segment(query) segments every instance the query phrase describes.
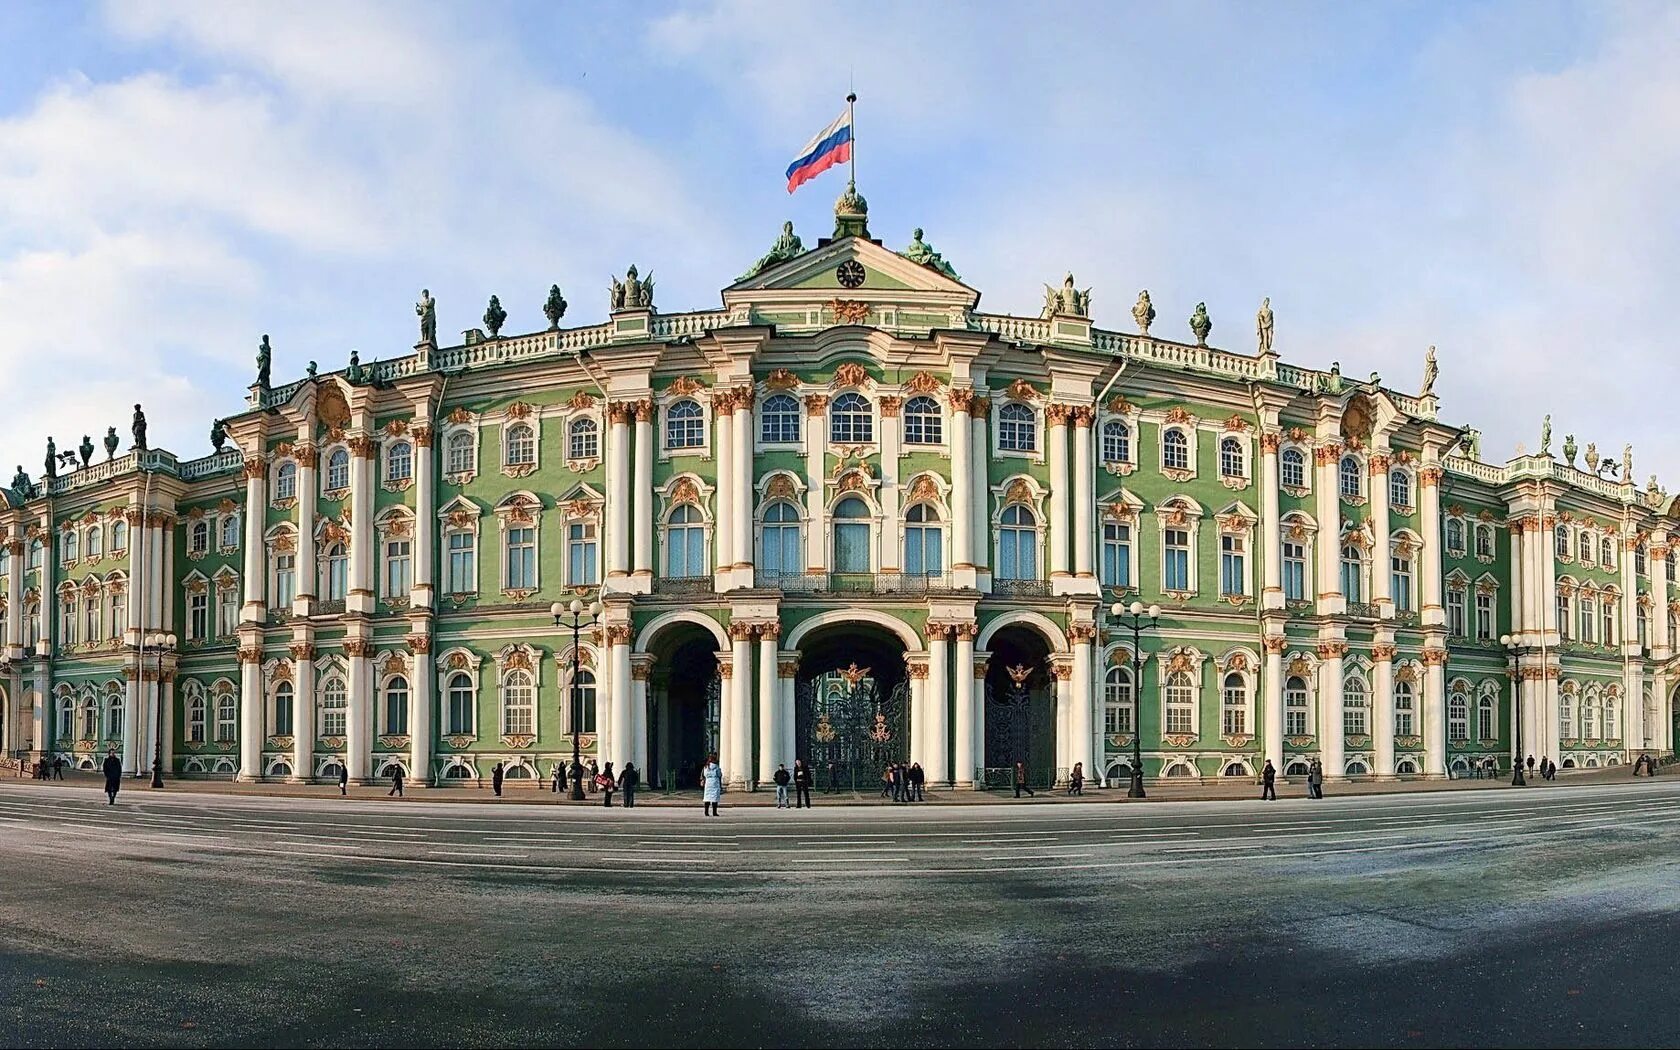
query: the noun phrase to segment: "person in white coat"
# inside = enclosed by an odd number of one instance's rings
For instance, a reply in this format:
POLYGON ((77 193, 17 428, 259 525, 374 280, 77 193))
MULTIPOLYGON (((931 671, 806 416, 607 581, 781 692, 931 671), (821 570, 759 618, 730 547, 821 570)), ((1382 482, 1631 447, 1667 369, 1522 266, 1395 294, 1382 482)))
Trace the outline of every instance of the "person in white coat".
POLYGON ((722 792, 722 772, 717 760, 717 755, 711 754, 701 774, 703 792, 704 815, 717 816, 722 792))

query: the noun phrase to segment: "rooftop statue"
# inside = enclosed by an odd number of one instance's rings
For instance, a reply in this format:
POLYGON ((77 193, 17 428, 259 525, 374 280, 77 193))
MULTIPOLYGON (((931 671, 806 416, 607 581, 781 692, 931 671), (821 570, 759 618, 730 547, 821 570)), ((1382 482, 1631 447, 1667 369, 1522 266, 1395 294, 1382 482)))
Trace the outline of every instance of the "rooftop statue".
POLYGON ((1260 354, 1264 355, 1272 353, 1273 343, 1274 317, 1270 305, 1270 300, 1267 296, 1262 302, 1256 318, 1257 324, 1258 349, 1260 354))
POLYGON ((80 465, 82 469, 86 469, 90 465, 95 449, 90 436, 84 434, 82 441, 77 450, 80 457, 80 465))
POLYGON ((1597 473, 1601 459, 1595 443, 1589 442, 1586 447, 1584 458, 1587 468, 1590 472, 1597 473))
POLYGON ((508 316, 506 311, 499 302, 499 296, 492 294, 483 317, 483 321, 492 338, 499 338, 499 334, 508 316))
POLYGON ((1622 478, 1625 483, 1633 483, 1633 462, 1632 457, 1631 444, 1625 444, 1622 457, 1622 478))
POLYGON ((1481 455, 1481 434, 1478 429, 1466 427, 1461 441, 1466 453, 1471 459, 1480 461, 1481 455))
POLYGON ((1574 434, 1566 434, 1562 450, 1566 462, 1569 466, 1574 467, 1578 448, 1574 434))
MULTIPOLYGON (((952 266, 923 239, 923 229, 914 228, 910 245, 901 254, 906 259, 934 270, 954 280, 960 279, 952 266)), ((791 233, 791 224, 787 227, 791 233)))
POLYGON ((792 221, 785 221, 780 235, 773 244, 768 252, 750 267, 738 280, 746 280, 780 263, 791 259, 803 253, 804 249, 801 239, 795 235, 792 221))
POLYGON ((49 481, 56 478, 58 456, 54 439, 50 435, 47 442, 47 449, 45 459, 45 476, 49 481))
POLYGON ((610 298, 612 310, 643 309, 652 309, 654 283, 651 271, 645 280, 639 278, 637 268, 632 264, 627 271, 625 280, 621 283, 616 278, 612 279, 610 298))
POLYGON ((431 297, 428 289, 423 289, 420 298, 415 307, 415 311, 419 319, 421 343, 436 344, 436 325, 435 300, 431 297))
POLYGON ((1189 325, 1195 337, 1198 346, 1205 347, 1212 328, 1212 323, 1206 307, 1205 302, 1199 302, 1189 320, 1189 325))
POLYGON ((213 421, 210 433, 210 438, 214 452, 220 453, 225 445, 227 438, 227 433, 224 420, 218 418, 213 421))
POLYGON ((1046 297, 1042 316, 1047 319, 1057 314, 1088 317, 1091 289, 1080 291, 1075 288, 1073 275, 1068 272, 1059 290, 1049 285, 1045 286, 1046 297))
POLYGON ((549 322, 550 331, 558 328, 560 319, 564 316, 568 305, 561 293, 560 287, 556 284, 551 286, 543 310, 549 322))
POLYGON ((103 445, 107 455, 107 462, 112 460, 120 444, 120 439, 114 426, 109 426, 106 434, 103 439, 103 445))
POLYGON ((134 442, 134 448, 139 451, 144 451, 148 450, 147 439, 147 421, 140 404, 136 403, 134 407, 134 412, 131 424, 131 431, 134 442))
POLYGON ((1157 315, 1147 290, 1142 290, 1139 294, 1138 298, 1132 310, 1132 315, 1141 335, 1148 336, 1151 324, 1157 315))
POLYGON ((28 498, 32 489, 32 485, 29 477, 19 464, 11 482, 11 488, 24 498, 28 498))
POLYGON ((1544 456, 1551 456, 1550 448, 1552 437, 1551 415, 1549 413, 1544 416, 1538 454, 1544 456))
POLYGON ((1429 397, 1433 395, 1433 388, 1439 374, 1439 370, 1436 358, 1436 348, 1431 344, 1426 352, 1423 380, 1420 397, 1429 397))
POLYGON ((271 383, 271 363, 272 353, 268 334, 263 334, 258 350, 257 357, 257 384, 261 390, 269 390, 271 383))

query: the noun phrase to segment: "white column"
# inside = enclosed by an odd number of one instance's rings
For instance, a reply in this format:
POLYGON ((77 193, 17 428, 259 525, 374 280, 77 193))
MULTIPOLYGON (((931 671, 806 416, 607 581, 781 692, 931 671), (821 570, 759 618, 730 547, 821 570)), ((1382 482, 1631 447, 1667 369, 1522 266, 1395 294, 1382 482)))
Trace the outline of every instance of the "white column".
POLYGON ((243 640, 238 655, 240 671, 240 713, 239 734, 240 740, 239 779, 246 782, 261 777, 261 755, 265 732, 266 709, 261 671, 262 652, 259 634, 243 640), (247 640, 255 640, 258 644, 249 648, 243 643, 247 640))
POLYGON ((244 601, 241 612, 242 622, 262 624, 267 618, 264 525, 267 510, 266 483, 267 465, 258 440, 246 455, 244 470, 246 493, 243 524, 244 528, 244 601))
POLYGON ((344 646, 349 666, 347 724, 345 743, 348 776, 352 783, 361 783, 368 780, 371 750, 373 671, 371 658, 372 642, 365 638, 346 638, 344 646))
MULTIPOLYGON (((1261 451, 1260 491, 1262 590, 1261 608, 1266 609, 1283 609, 1285 604, 1281 581, 1281 523, 1279 501, 1278 459, 1280 435, 1274 431, 1261 434, 1261 451)), ((1281 751, 1273 764, 1281 772, 1281 751)), ((1271 735, 1267 732, 1268 748, 1271 735)))
MULTIPOLYGON (((1391 591, 1388 475, 1390 460, 1386 449, 1373 452, 1369 459, 1368 478, 1370 522, 1373 539, 1371 562, 1371 599, 1377 607, 1379 616, 1392 616, 1395 610, 1391 591)), ((1421 576, 1427 579, 1427 571, 1414 572, 1414 579, 1421 576)))
POLYGON ((1336 443, 1326 443, 1315 449, 1315 468, 1314 491, 1318 523, 1316 588, 1317 592, 1316 610, 1321 615, 1334 615, 1346 612, 1346 597, 1341 593, 1339 572, 1341 520, 1339 505, 1337 467, 1341 450, 1336 443))
MULTIPOLYGON (((974 486, 971 461, 972 429, 970 411, 974 394, 968 390, 953 390, 948 398, 952 412, 951 445, 952 569, 960 572, 973 570, 974 505, 979 494, 974 486)), ((963 779, 962 770, 958 767, 959 780, 963 779)))
POLYGON ((973 535, 971 541, 973 558, 977 569, 983 569, 989 578, 990 572, 991 544, 989 525, 991 509, 989 477, 989 425, 988 421, 989 397, 978 396, 972 401, 973 411, 971 425, 971 463, 973 476, 971 502, 974 515, 973 535))
MULTIPOLYGON (((1526 574, 1527 564, 1524 558, 1525 550, 1522 527, 1519 521, 1512 519, 1507 530, 1511 563, 1509 604, 1511 615, 1511 634, 1514 639, 1521 639, 1530 622, 1527 609, 1531 587, 1526 574)), ((1467 610, 1467 616, 1474 616, 1473 607, 1467 610)))
POLYGON ((630 469, 629 418, 633 410, 629 403, 613 402, 607 406, 609 424, 606 484, 606 578, 617 581, 628 575, 632 502, 630 469))
POLYGON ((429 634, 411 637, 409 643, 412 653, 410 664, 410 778, 421 786, 431 782, 433 717, 436 708, 436 673, 429 656, 431 647, 429 634))
POLYGON ((1048 425, 1047 454, 1051 497, 1049 578, 1068 576, 1068 563, 1070 520, 1069 476, 1067 460, 1067 425, 1068 405, 1051 404, 1045 409, 1048 425))
MULTIPOLYGON (((1672 644, 1668 628, 1668 590, 1667 563, 1666 559, 1668 539, 1666 531, 1659 529, 1653 531, 1648 547, 1647 566, 1650 579, 1649 592, 1651 600, 1651 621, 1649 628, 1653 659, 1661 660, 1666 658, 1672 644)), ((1659 712, 1667 711, 1668 702, 1666 697, 1659 697, 1659 712)))
POLYGON ((1263 679, 1263 739, 1265 758, 1271 762, 1280 777, 1284 769, 1283 754, 1284 719, 1283 714, 1283 673, 1282 656, 1288 641, 1285 637, 1270 637, 1265 640, 1265 667, 1263 679))
POLYGON ((928 717, 928 730, 925 740, 922 762, 927 781, 941 786, 950 782, 950 731, 948 673, 950 662, 950 644, 953 628, 950 624, 930 625, 926 633, 929 650, 928 662, 927 693, 923 708, 928 717))
POLYGON ((1436 460, 1436 450, 1432 445, 1424 448, 1424 465, 1418 473, 1420 499, 1421 569, 1421 621, 1425 628, 1438 628, 1432 635, 1439 640, 1446 619, 1442 602, 1442 530, 1440 496, 1441 469, 1436 460))
POLYGON ((759 650, 758 659, 758 783, 771 784, 778 764, 783 760, 779 745, 780 728, 777 650, 780 626, 774 622, 758 625, 759 650))
MULTIPOLYGON (((1083 763, 1082 772, 1087 779, 1095 780, 1101 773, 1094 772, 1093 755, 1093 723, 1094 689, 1092 647, 1096 628, 1083 625, 1076 625, 1068 631, 1073 651, 1072 682, 1069 770, 1077 763, 1083 763)), ((1087 434, 1088 429, 1080 428, 1087 434)))
MULTIPOLYGON (((411 609, 429 609, 434 608, 437 516, 436 497, 436 467, 434 450, 435 431, 429 419, 422 418, 414 427, 414 463, 416 496, 415 531, 412 555, 413 579, 410 598, 411 609)), ((416 771, 414 777, 423 777, 424 773, 416 771)))
POLYGON ((798 653, 781 653, 777 663, 779 707, 778 727, 782 760, 786 762, 791 770, 797 757, 796 732, 796 685, 798 669, 798 653))
POLYGON ((1542 727, 1541 733, 1545 743, 1543 754, 1554 762, 1558 760, 1561 748, 1559 717, 1560 708, 1558 666, 1547 667, 1544 682, 1544 694, 1543 709, 1541 713, 1542 727))
POLYGON ((635 433, 633 498, 635 511, 634 576, 649 578, 653 577, 655 520, 653 487, 654 441, 652 424, 653 404, 649 398, 635 402, 635 433))
MULTIPOLYGON (((151 691, 156 683, 148 680, 153 673, 142 662, 137 689, 126 690, 124 701, 124 731, 121 743, 121 757, 123 772, 131 776, 138 772, 139 738, 141 730, 140 715, 143 710, 149 713, 151 691)), ((43 693, 43 708, 50 694, 43 693)), ((99 717, 103 719, 104 715, 101 710, 99 717)), ((44 735, 37 739, 44 740, 44 735)))
MULTIPOLYGON (((1070 412, 1074 426, 1074 466, 1072 480, 1074 507, 1073 535, 1073 570, 1077 578, 1094 580, 1094 553, 1096 542, 1095 509, 1095 478, 1093 472, 1093 410, 1087 407, 1078 407, 1070 412)), ((1087 760, 1086 771, 1090 775, 1090 764, 1087 760)))
POLYGON ((613 735, 608 759, 614 761, 616 769, 622 770, 624 763, 633 759, 633 725, 631 709, 632 677, 630 659, 631 626, 627 623, 609 625, 606 630, 611 666, 610 692, 612 704, 612 717, 613 735))
POLYGON ((1058 742, 1057 769, 1051 779, 1052 784, 1060 783, 1065 779, 1063 771, 1071 771, 1071 728, 1069 724, 1074 701, 1073 690, 1073 668, 1071 660, 1060 660, 1051 667, 1054 678, 1057 716, 1057 738, 1058 742))
POLYGON ((750 624, 731 624, 732 656, 734 671, 728 703, 732 711, 730 735, 730 763, 724 767, 725 778, 733 785, 750 786, 753 772, 752 759, 752 738, 751 696, 753 683, 752 668, 752 630, 750 624))
POLYGON ((1654 747, 1664 754, 1672 753, 1674 748, 1673 733, 1673 715, 1668 690, 1666 673, 1659 668, 1652 671, 1652 687, 1655 694, 1657 715, 1657 723, 1652 734, 1654 747))
POLYGON ((878 402, 881 416, 879 435, 880 459, 880 482, 877 493, 881 511, 881 525, 876 531, 877 549, 875 563, 884 574, 901 570, 901 552, 899 524, 902 518, 900 477, 901 421, 902 398, 884 395, 878 402))
MULTIPOLYGON (((973 666, 967 669, 959 668, 958 673, 972 674, 974 695, 973 714, 973 758, 971 765, 978 770, 984 770, 986 757, 985 745, 986 735, 986 696, 985 681, 989 664, 990 653, 976 650, 973 655, 973 666)), ((978 782, 984 782, 984 772, 978 774, 978 782)))
POLYGON ((930 673, 930 655, 925 652, 904 654, 910 689, 910 728, 909 759, 913 762, 922 762, 926 770, 924 759, 928 717, 926 713, 928 689, 928 680, 930 673))
MULTIPOLYGON (((734 561, 734 521, 735 507, 734 432, 732 411, 733 397, 727 391, 713 394, 712 402, 716 433, 716 444, 714 460, 716 474, 714 554, 717 585, 720 590, 727 589, 730 584, 726 575, 734 561)), ((725 773, 729 773, 729 767, 724 766, 725 773)))
MULTIPOLYGON (((124 595, 126 606, 125 620, 128 645, 138 646, 147 626, 143 601, 147 587, 145 571, 149 566, 148 532, 145 511, 130 507, 126 514, 129 528, 129 546, 128 585, 124 595)), ((40 601, 39 606, 42 617, 37 623, 37 652, 45 652, 39 645, 48 638, 46 631, 46 614, 56 599, 51 590, 50 574, 53 561, 49 549, 43 556, 43 566, 39 578, 40 601)))
MULTIPOLYGON (((374 567, 379 559, 373 525, 375 510, 372 475, 377 454, 377 442, 366 436, 351 439, 351 539, 349 565, 350 577, 346 611, 370 614, 374 613, 374 567)), ((351 759, 351 776, 355 777, 355 760, 351 759)))
MULTIPOLYGON (((317 471, 319 452, 312 444, 307 444, 307 437, 303 435, 295 452, 298 465, 297 478, 297 513, 296 592, 293 604, 293 614, 299 616, 308 616, 312 612, 317 584, 315 522, 316 502, 318 498, 317 471)), ((311 771, 299 773, 304 776, 313 775, 311 771)), ((307 434, 308 424, 301 428, 307 434)))
POLYGON ((805 425, 807 502, 806 522, 807 568, 814 571, 824 569, 827 563, 826 482, 825 471, 827 428, 826 410, 828 399, 823 395, 809 395, 804 400, 807 416, 805 425))
MULTIPOLYGON (((975 640, 978 626, 973 620, 957 624, 953 683, 954 687, 953 778, 956 787, 973 787, 976 764, 974 760, 976 707, 975 677, 973 673, 975 640)), ((963 476, 954 469, 953 474, 957 477, 963 476)), ((959 513, 954 519, 962 520, 959 513)))
POLYGON ((1319 744, 1325 777, 1339 779, 1345 775, 1345 740, 1343 714, 1343 658, 1348 647, 1342 642, 1319 643, 1318 652, 1320 657, 1319 706, 1319 744))
POLYGON ((631 739, 628 751, 640 774, 644 785, 651 783, 651 774, 648 768, 649 752, 648 712, 649 702, 649 679, 651 671, 651 661, 633 661, 630 668, 631 682, 631 739))
POLYGON ((1424 649, 1423 660, 1425 669, 1423 713, 1423 731, 1425 750, 1425 774, 1431 776, 1444 776, 1446 772, 1446 718, 1444 684, 1445 665, 1447 654, 1444 649, 1424 649))
POLYGON ((1395 770, 1395 727, 1393 688, 1393 660, 1396 654, 1396 646, 1385 637, 1389 633, 1383 630, 1384 639, 1372 645, 1373 673, 1373 723, 1371 727, 1374 746, 1374 773, 1379 777, 1392 777, 1395 770))
MULTIPOLYGON (((735 569, 746 571, 745 586, 750 587, 756 582, 752 579, 753 555, 753 505, 755 493, 754 458, 754 439, 752 423, 753 390, 750 385, 738 388, 734 395, 735 508, 733 518, 733 560, 735 569)), ((725 466, 720 459, 720 470, 725 466)))
POLYGON ((730 778, 730 771, 733 767, 733 741, 735 724, 739 716, 735 709, 735 675, 750 675, 750 667, 737 667, 734 658, 734 652, 733 648, 718 652, 716 656, 720 678, 720 694, 718 735, 718 761, 726 783, 730 778))
POLYGON ((293 659, 294 707, 294 777, 305 781, 314 777, 315 703, 314 645, 305 640, 296 640, 291 644, 289 652, 293 659))
POLYGON ((26 542, 21 539, 6 540, 10 566, 7 578, 7 607, 6 628, 4 641, 13 661, 19 658, 24 632, 25 606, 24 597, 24 577, 26 573, 26 542))

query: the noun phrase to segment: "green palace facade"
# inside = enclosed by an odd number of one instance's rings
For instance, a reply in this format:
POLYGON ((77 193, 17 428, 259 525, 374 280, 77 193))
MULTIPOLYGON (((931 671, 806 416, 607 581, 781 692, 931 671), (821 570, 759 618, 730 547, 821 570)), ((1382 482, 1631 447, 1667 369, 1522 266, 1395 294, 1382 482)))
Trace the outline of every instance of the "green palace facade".
POLYGON ((1254 354, 1211 348, 1207 311, 1198 305, 1185 342, 1161 337, 1146 293, 1123 332, 1098 328, 1071 277, 1047 289, 1041 317, 992 315, 919 232, 902 253, 870 238, 866 203, 850 188, 837 204, 834 234, 808 250, 789 228, 713 310, 663 314, 634 268, 612 288, 605 322, 568 328, 557 288, 542 332, 504 336, 499 302, 455 345, 440 344, 430 295, 417 304, 421 341, 397 358, 271 385, 266 341, 245 406, 217 427, 218 452, 189 461, 144 444, 112 456, 4 490, 0 745, 13 763, 52 754, 90 768, 114 747, 128 770, 259 780, 374 779, 398 769, 421 784, 470 783, 503 762, 513 780, 545 780, 573 751, 641 768, 654 784, 689 782, 712 751, 733 785, 759 785, 796 756, 815 762, 819 779, 871 785, 887 760, 920 761, 933 784, 998 785, 1019 760, 1037 781, 1129 776, 1135 739, 1148 778, 1252 777, 1268 759, 1291 776, 1317 755, 1331 778, 1431 777, 1521 755, 1589 767, 1672 750, 1677 513, 1656 486, 1634 487, 1631 463, 1537 453, 1494 465, 1478 459, 1475 432, 1438 421, 1433 351, 1418 395, 1281 361, 1263 306, 1254 354), (577 647, 550 607, 576 599, 601 606, 577 647), (1113 605, 1159 605, 1136 645, 1113 605))

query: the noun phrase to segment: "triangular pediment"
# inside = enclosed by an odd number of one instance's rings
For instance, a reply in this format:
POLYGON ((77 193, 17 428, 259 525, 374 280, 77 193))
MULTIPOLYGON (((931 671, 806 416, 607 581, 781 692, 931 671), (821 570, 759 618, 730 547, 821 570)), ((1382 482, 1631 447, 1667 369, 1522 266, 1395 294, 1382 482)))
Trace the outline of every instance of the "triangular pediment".
POLYGON ((755 320, 795 328, 836 323, 824 311, 837 301, 868 306, 871 325, 889 316, 894 327, 957 327, 956 320, 977 305, 980 293, 960 282, 862 237, 844 237, 772 266, 723 290, 724 306, 732 312, 746 308, 755 320))

